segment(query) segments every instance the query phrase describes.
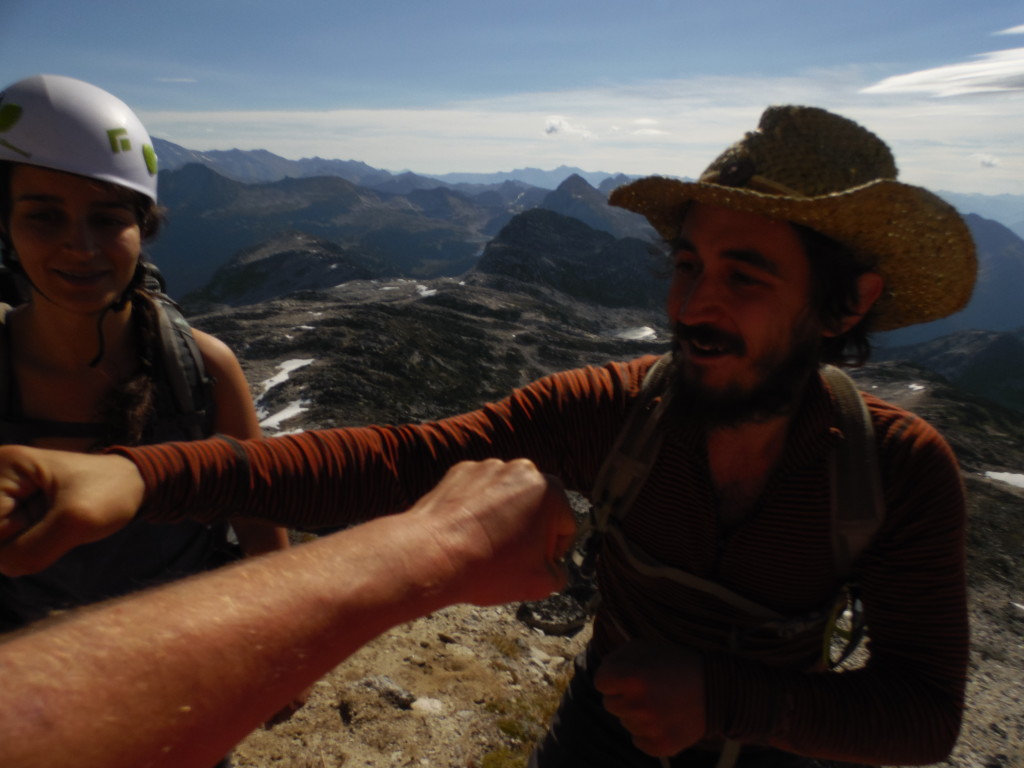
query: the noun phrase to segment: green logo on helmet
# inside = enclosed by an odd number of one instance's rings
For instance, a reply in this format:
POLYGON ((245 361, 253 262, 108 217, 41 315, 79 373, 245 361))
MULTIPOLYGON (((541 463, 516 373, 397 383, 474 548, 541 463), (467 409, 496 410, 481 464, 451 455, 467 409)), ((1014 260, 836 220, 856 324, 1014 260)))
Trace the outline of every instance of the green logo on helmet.
POLYGON ((145 144, 142 149, 145 162, 148 172, 152 176, 157 174, 158 166, 158 160, 154 149, 150 144, 145 144))
POLYGON ((111 150, 114 153, 131 151, 131 144, 126 128, 108 129, 107 134, 111 150))
MULTIPOLYGON (((18 105, 9 103, 4 105, 2 102, 2 94, 0 94, 0 134, 9 130, 19 121, 23 109, 18 105)), ((17 147, 0 138, 0 145, 20 155, 25 158, 31 158, 31 153, 17 147)))
POLYGON ((16 124, 20 117, 22 112, 22 108, 15 104, 0 104, 0 132, 5 132, 9 130, 16 124))

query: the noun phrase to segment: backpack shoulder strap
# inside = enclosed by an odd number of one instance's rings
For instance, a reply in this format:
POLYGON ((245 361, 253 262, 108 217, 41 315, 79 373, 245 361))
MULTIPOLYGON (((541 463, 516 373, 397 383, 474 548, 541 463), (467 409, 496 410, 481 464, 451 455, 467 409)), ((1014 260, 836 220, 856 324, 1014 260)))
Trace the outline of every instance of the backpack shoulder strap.
POLYGON ((591 494, 593 517, 590 523, 598 534, 606 531, 610 518, 624 516, 640 491, 657 457, 663 437, 664 416, 671 399, 671 388, 667 386, 671 377, 672 353, 666 353, 655 362, 645 375, 639 397, 631 406, 624 425, 597 476, 591 494))
POLYGON ((869 411, 853 380, 843 371, 833 366, 824 366, 822 373, 838 404, 839 424, 844 437, 832 452, 830 459, 831 508, 834 558, 836 574, 840 580, 845 580, 849 575, 855 560, 869 543, 884 519, 885 507, 874 431, 869 411))
POLYGON ((208 375, 202 355, 195 340, 191 327, 185 318, 180 306, 164 293, 162 278, 154 266, 147 264, 145 283, 157 320, 157 336, 163 372, 173 399, 179 423, 188 438, 193 440, 207 437, 214 432, 213 424, 214 416, 213 381, 208 375))

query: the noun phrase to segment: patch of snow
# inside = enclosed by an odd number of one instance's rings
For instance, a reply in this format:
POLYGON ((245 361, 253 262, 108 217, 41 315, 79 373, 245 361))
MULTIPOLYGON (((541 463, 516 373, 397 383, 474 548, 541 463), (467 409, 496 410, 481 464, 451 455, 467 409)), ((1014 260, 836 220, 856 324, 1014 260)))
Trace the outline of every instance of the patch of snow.
POLYGON ((655 330, 645 325, 640 327, 628 328, 617 331, 613 333, 613 337, 626 340, 645 341, 656 340, 657 334, 655 330))
POLYGON ((278 364, 279 373, 269 379, 265 380, 258 385, 261 389, 261 396, 265 394, 271 389, 287 380, 291 372, 306 366, 314 362, 314 359, 291 359, 278 364))
POLYGON ((927 388, 923 385, 918 384, 914 383, 908 384, 908 389, 915 391, 919 391, 924 390, 927 388))
POLYGON ((1015 473, 999 472, 985 471, 985 476, 992 479, 1022 488, 1024 488, 1024 474, 1015 473))
POLYGON ((427 297, 431 296, 436 295, 437 291, 436 289, 429 289, 424 285, 419 284, 415 287, 417 291, 421 297, 427 297))
POLYGON ((273 415, 260 421, 260 427, 269 430, 277 430, 282 422, 294 417, 307 410, 308 401, 293 401, 287 406, 273 415))

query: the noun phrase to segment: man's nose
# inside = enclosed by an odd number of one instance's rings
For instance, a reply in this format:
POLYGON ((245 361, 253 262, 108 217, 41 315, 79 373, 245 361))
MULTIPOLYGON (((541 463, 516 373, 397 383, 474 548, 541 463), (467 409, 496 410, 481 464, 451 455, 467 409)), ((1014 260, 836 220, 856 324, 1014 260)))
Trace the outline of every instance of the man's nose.
POLYGON ((694 278, 686 288, 678 308, 676 320, 688 325, 696 325, 702 323, 712 323, 719 318, 723 307, 721 291, 714 281, 705 272, 694 278))

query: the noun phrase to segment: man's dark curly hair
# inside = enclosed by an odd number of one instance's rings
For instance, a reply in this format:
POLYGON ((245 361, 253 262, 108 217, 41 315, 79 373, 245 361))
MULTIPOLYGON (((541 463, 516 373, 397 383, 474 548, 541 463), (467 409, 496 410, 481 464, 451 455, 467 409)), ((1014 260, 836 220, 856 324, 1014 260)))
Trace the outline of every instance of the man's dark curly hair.
MULTIPOLYGON (((825 327, 831 330, 839 327, 843 319, 856 312, 859 299, 858 277, 874 269, 874 264, 867 264, 848 247, 812 229, 792 223, 793 228, 804 247, 809 262, 811 278, 811 303, 825 327)), ((872 349, 870 334, 874 313, 870 311, 853 328, 838 336, 824 338, 821 349, 821 362, 836 365, 861 366, 869 359, 872 349)))

